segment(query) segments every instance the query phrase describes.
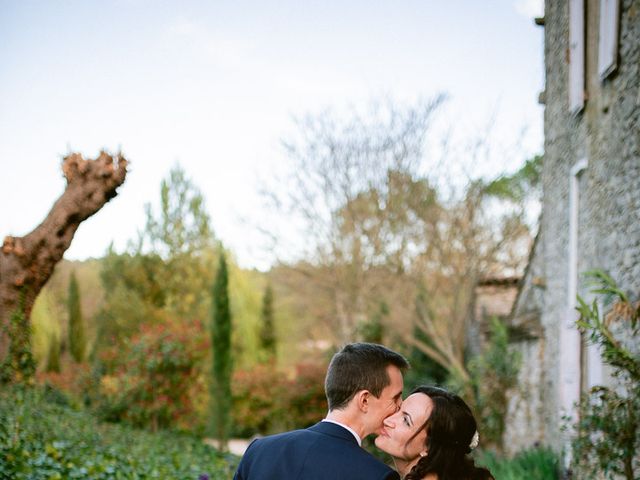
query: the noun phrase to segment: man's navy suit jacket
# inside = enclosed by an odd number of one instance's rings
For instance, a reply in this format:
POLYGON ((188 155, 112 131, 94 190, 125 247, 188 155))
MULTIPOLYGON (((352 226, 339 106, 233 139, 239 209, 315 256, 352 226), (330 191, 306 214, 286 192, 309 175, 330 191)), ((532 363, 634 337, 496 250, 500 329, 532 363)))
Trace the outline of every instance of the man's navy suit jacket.
POLYGON ((398 474, 360 447, 352 433, 340 426, 329 422, 321 422, 307 429, 288 432, 259 439, 250 444, 239 465, 233 480, 399 480, 398 474))

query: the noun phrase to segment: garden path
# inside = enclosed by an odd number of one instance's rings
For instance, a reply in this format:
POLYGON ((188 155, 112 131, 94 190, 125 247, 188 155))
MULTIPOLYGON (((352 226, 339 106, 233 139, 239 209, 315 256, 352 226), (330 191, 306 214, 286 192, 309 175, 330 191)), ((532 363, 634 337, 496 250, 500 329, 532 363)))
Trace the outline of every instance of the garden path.
MULTIPOLYGON (((235 455, 241 456, 243 455, 252 439, 230 439, 228 443, 229 452, 235 455)), ((212 446, 217 449, 219 448, 219 443, 218 439, 208 438, 203 441, 207 444, 212 446)))

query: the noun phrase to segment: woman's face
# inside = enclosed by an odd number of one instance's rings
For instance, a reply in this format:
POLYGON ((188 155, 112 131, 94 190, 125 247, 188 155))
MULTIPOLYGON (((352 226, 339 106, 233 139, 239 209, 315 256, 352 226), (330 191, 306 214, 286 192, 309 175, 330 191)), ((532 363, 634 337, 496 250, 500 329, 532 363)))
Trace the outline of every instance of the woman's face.
POLYGON ((392 457, 410 462, 422 454, 426 454, 426 430, 422 429, 416 436, 416 433, 424 424, 430 415, 434 404, 430 397, 422 393, 415 393, 405 399, 399 411, 384 420, 384 427, 381 434, 376 438, 375 443, 377 447, 391 455, 392 457))

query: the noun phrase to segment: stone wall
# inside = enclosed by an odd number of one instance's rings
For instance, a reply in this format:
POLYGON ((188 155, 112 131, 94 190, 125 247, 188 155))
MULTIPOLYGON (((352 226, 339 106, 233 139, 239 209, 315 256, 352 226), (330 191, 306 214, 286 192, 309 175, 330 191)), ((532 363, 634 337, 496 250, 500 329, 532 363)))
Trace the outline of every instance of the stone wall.
MULTIPOLYGON (((560 356, 560 324, 567 317, 568 294, 569 217, 569 187, 571 166, 585 157, 589 163, 579 181, 578 273, 597 268, 607 271, 636 300, 640 291, 640 0, 621 0, 619 57, 617 71, 602 82, 597 72, 599 0, 586 0, 586 101, 584 111, 574 116, 568 110, 569 0, 547 0, 545 7, 545 145, 543 175, 543 203, 540 229, 543 234, 531 261, 536 262, 545 286, 541 299, 519 300, 523 312, 528 302, 541 303, 540 322, 543 333, 538 342, 520 346, 526 357, 522 382, 533 386, 537 378, 542 405, 536 406, 538 396, 533 398, 530 405, 523 407, 522 402, 511 406, 507 438, 524 431, 521 427, 535 415, 543 419, 539 429, 544 442, 560 450, 564 441, 560 429, 563 423, 560 405, 559 362, 560 356), (540 362, 540 373, 536 374, 536 362, 540 362)), ((584 286, 579 282, 578 294, 587 295, 584 286)))
POLYGON ((541 411, 544 421, 545 443, 551 443, 555 447, 560 447, 553 433, 560 422, 558 371, 560 323, 565 313, 568 230, 568 181, 569 169, 582 153, 575 152, 573 144, 578 137, 584 138, 584 131, 568 113, 568 64, 566 59, 568 49, 569 25, 568 1, 550 1, 545 3, 545 111, 544 115, 545 135, 545 149, 542 180, 543 184, 543 202, 540 229, 550 235, 541 242, 536 254, 541 256, 545 267, 546 293, 541 318, 546 348, 542 362, 545 375, 540 386, 547 394, 541 411))
POLYGON ((507 413, 507 420, 503 440, 504 450, 507 455, 512 456, 522 450, 530 448, 537 444, 546 443, 543 410, 544 405, 543 401, 546 397, 540 387, 540 380, 545 377, 542 367, 545 353, 544 342, 539 339, 523 339, 512 344, 511 348, 519 352, 523 363, 518 375, 518 388, 510 392, 507 413))
POLYGON ((528 264, 520 285, 509 320, 510 330, 510 349, 517 351, 521 359, 521 366, 518 376, 518 386, 510 392, 503 442, 507 454, 512 455, 537 443, 545 443, 545 430, 543 410, 548 393, 545 389, 547 372, 543 367, 545 359, 545 342, 541 322, 541 313, 544 308, 544 295, 546 291, 543 257, 540 253, 544 238, 540 231, 534 243, 528 264))

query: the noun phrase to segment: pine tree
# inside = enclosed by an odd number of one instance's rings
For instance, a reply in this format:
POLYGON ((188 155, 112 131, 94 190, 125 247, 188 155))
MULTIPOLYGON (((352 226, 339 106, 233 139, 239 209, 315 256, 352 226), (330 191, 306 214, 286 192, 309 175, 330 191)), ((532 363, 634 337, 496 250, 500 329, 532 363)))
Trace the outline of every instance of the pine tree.
POLYGON ((213 354, 213 375, 211 389, 211 404, 213 428, 214 434, 219 440, 221 449, 226 450, 230 427, 231 401, 231 376, 232 370, 231 347, 231 316, 228 291, 228 275, 226 259, 221 251, 218 271, 212 290, 212 312, 211 335, 213 354))
POLYGON ((267 285, 263 298, 262 307, 262 321, 260 333, 260 344, 263 351, 269 361, 274 361, 276 357, 276 335, 274 322, 273 301, 273 291, 271 285, 267 285))
POLYGON ((85 329, 81 311, 80 300, 80 295, 77 280, 74 272, 72 272, 69 284, 68 295, 68 305, 69 323, 68 327, 69 349, 73 359, 77 362, 81 362, 84 360, 86 344, 85 329))

